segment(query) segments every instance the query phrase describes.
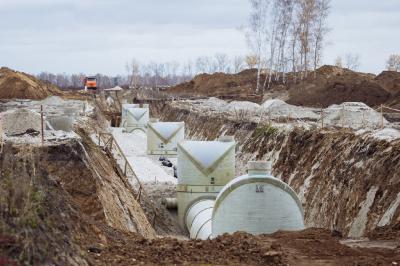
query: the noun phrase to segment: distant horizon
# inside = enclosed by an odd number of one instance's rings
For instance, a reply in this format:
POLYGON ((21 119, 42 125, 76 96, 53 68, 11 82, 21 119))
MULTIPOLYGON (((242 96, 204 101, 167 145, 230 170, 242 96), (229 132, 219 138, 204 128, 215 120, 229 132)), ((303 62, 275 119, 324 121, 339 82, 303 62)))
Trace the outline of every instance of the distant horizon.
MULTIPOLYGON (((114 74, 100 73, 89 73, 79 72, 69 73, 65 72, 61 73, 51 72, 45 71, 41 71, 37 73, 33 73, 22 70, 12 68, 8 66, 0 66, 0 68, 5 67, 18 72, 22 72, 30 75, 37 76, 42 73, 46 73, 53 74, 58 75, 56 74, 70 75, 79 74, 83 74, 86 76, 91 76, 102 75, 110 77, 118 77, 116 76, 127 77, 129 73, 121 73, 113 75, 114 74)), ((353 70, 349 69, 350 71, 359 72, 359 73, 368 74, 372 74, 377 76, 383 72, 388 71, 392 72, 391 71, 386 69, 386 68, 376 73, 369 72, 365 72, 358 70, 353 70)), ((228 74, 236 74, 234 73, 221 72, 217 71, 218 72, 210 73, 196 73, 194 76, 205 74, 223 73, 228 74)), ((329 66, 336 67, 335 65, 331 64, 323 64, 316 69, 318 69, 325 66, 329 66)), ((237 73, 252 69, 255 70, 258 68, 246 68, 237 73)), ((291 71, 287 71, 289 72, 285 72, 286 74, 291 73, 291 71)), ((343 66, 342 69, 347 69, 349 68, 347 68, 343 66)), ((309 72, 313 72, 313 70, 309 70, 309 72)), ((392 71, 395 72, 397 71, 392 71)))
MULTIPOLYGON (((68 74, 83 73, 89 75, 101 74, 111 76, 126 75, 125 64, 134 57, 144 63, 174 61, 182 63, 200 56, 212 56, 217 53, 224 53, 230 56, 250 54, 243 33, 237 29, 246 23, 250 10, 248 0, 208 0, 188 2, 181 0, 143 2, 138 0, 119 0, 115 1, 97 0, 42 0, 33 2, 29 0, 15 0, 0 4, 0 26, 3 38, 0 44, 0 64, 12 69, 36 75, 42 72, 58 74, 68 74)), ((400 53, 400 0, 388 0, 383 2, 355 0, 351 2, 343 0, 332 0, 332 8, 328 23, 331 29, 321 65, 334 65, 335 58, 350 53, 359 54, 361 65, 357 71, 367 73, 378 74, 385 70, 386 61, 390 54, 400 53)))

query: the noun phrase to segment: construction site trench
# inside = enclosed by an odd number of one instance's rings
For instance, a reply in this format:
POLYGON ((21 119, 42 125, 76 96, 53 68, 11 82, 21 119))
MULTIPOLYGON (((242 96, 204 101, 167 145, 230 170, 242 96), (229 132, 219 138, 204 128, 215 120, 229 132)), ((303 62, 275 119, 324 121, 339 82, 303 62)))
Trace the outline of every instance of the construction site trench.
MULTIPOLYGON (((175 196, 174 183, 158 171, 157 159, 140 157, 141 133, 137 133, 137 138, 128 140, 116 128, 109 132, 104 114, 95 109, 91 117, 73 125, 76 136, 42 144, 18 142, 14 138, 4 142, 0 156, 1 178, 0 264, 112 265, 161 264, 280 265, 323 265, 330 264, 359 265, 389 265, 400 261, 400 209, 392 206, 399 196, 400 178, 400 140, 393 142, 355 135, 351 130, 307 130, 299 128, 287 131, 244 121, 233 121, 220 116, 210 117, 179 108, 167 101, 150 101, 151 115, 163 121, 185 121, 187 138, 201 140, 215 140, 221 135, 234 135, 238 146, 236 154, 236 177, 245 172, 247 162, 251 160, 273 160, 273 174, 292 186, 304 204, 306 229, 298 232, 278 232, 271 235, 254 236, 241 232, 204 241, 187 239, 187 233, 176 223, 176 214, 167 211, 161 204, 161 198, 175 196), (140 177, 149 166, 157 178, 140 184, 132 176, 140 177), (124 159, 134 166, 131 174, 124 166, 124 159), (130 140, 130 147, 115 147, 130 140), (100 132, 108 133, 101 138, 100 132)), ((173 175, 166 170, 166 175, 173 179, 173 175)))

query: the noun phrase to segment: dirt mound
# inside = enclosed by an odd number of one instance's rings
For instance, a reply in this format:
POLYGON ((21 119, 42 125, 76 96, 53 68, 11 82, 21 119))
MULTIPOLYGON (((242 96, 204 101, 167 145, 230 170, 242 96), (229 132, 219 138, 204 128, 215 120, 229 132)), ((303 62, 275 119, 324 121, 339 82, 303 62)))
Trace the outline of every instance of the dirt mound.
POLYGON ((91 254, 98 265, 131 265, 143 263, 153 265, 200 265, 204 264, 221 265, 365 265, 390 264, 394 261, 398 261, 400 257, 397 251, 385 249, 369 249, 353 248, 340 244, 339 239, 333 237, 331 232, 327 230, 311 228, 300 232, 278 232, 272 235, 253 236, 243 233, 236 233, 232 235, 224 235, 212 240, 202 241, 197 240, 183 241, 168 238, 152 240, 148 240, 143 238, 127 239, 119 234, 112 235, 114 241, 109 241, 109 245, 100 251, 101 255, 91 254), (128 255, 121 257, 120 253, 128 255))
POLYGON ((382 85, 392 96, 391 97, 386 104, 387 105, 394 108, 399 109, 400 109, 400 72, 388 71, 383 71, 382 73, 378 75, 375 79, 375 81, 382 85))
POLYGON ((168 90, 168 92, 176 94, 195 96, 211 96, 228 99, 260 101, 262 97, 254 95, 256 84, 257 70, 253 69, 249 69, 236 74, 215 73, 213 74, 202 74, 198 75, 191 81, 180 84, 168 90))
MULTIPOLYGON (((400 98, 400 73, 385 71, 377 76, 367 73, 356 72, 348 69, 325 65, 316 70, 316 72, 310 72, 307 78, 300 80, 299 74, 295 83, 291 72, 287 74, 285 83, 280 80, 273 78, 269 88, 265 91, 264 100, 273 99, 281 99, 286 101, 290 104, 313 107, 327 107, 333 104, 340 104, 344 102, 363 102, 370 106, 374 107, 382 104, 396 104, 400 98)), ((169 92, 186 96, 210 96, 235 100, 247 100, 259 103, 262 101, 261 96, 255 96, 257 72, 254 68, 235 74, 226 74, 222 73, 208 74, 202 74, 197 76, 191 81, 176 86, 170 89, 169 92)), ((264 82, 265 78, 265 74, 261 74, 261 81, 264 82)))
POLYGON ((41 81, 32 76, 22 72, 17 72, 3 66, 0 70, 0 99, 43 99, 49 96, 54 95, 61 95, 63 94, 60 89, 53 85, 49 83, 41 81))
POLYGON ((389 92, 394 95, 400 93, 400 72, 390 71, 384 71, 375 77, 375 82, 376 81, 381 85, 389 92))
POLYGON ((378 82, 374 80, 374 75, 356 72, 347 69, 343 69, 331 66, 323 66, 316 71, 316 76, 313 72, 305 79, 296 84, 291 85, 289 88, 289 98, 287 102, 294 105, 310 106, 315 107, 327 107, 333 104, 339 104, 345 102, 361 102, 365 103, 369 106, 377 106, 390 100, 391 96, 389 92, 384 89, 378 82))

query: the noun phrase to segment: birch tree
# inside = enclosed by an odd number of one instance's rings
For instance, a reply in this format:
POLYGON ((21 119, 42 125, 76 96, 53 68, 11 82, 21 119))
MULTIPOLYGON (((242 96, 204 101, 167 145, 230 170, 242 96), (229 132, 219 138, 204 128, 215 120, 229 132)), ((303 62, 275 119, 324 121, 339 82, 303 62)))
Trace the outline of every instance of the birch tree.
POLYGON ((260 92, 260 82, 262 63, 262 59, 265 53, 265 49, 267 45, 268 39, 268 16, 269 0, 250 0, 251 7, 251 11, 247 27, 246 34, 246 38, 249 46, 256 59, 257 75, 256 89, 256 93, 260 92))
POLYGON ((128 72, 128 76, 130 76, 129 87, 138 88, 140 84, 140 65, 139 61, 134 58, 126 65, 126 67, 128 72))
POLYGON ((320 64, 322 52, 326 34, 329 32, 329 28, 326 25, 326 21, 329 14, 330 4, 330 0, 317 0, 316 4, 316 8, 314 26, 313 34, 314 36, 314 56, 313 60, 314 64, 313 68, 314 72, 314 76, 316 76, 316 71, 315 71, 320 64))
POLYGON ((317 5, 316 0, 299 0, 299 19, 300 27, 299 34, 301 49, 300 48, 301 58, 302 72, 304 73, 304 77, 307 78, 308 74, 309 64, 309 55, 311 50, 312 36, 313 38, 312 32, 312 28, 314 20, 316 16, 316 11, 317 5))
POLYGON ((387 61, 387 69, 390 71, 400 71, 400 54, 393 54, 391 55, 390 55, 387 61))
POLYGON ((358 54, 348 53, 345 56, 345 67, 349 69, 354 71, 358 70, 358 69, 360 65, 360 56, 358 54))
MULTIPOLYGON (((275 77, 279 80, 279 72, 282 72, 283 80, 284 83, 284 74, 286 66, 286 60, 285 56, 287 37, 293 16, 294 0, 273 0, 273 7, 271 11, 271 17, 272 19, 269 24, 270 26, 270 39, 269 43, 270 45, 269 58, 268 60, 269 64, 268 89, 272 80, 272 75, 275 71, 276 74, 275 77)), ((266 83, 266 79, 263 86, 265 89, 266 83)))

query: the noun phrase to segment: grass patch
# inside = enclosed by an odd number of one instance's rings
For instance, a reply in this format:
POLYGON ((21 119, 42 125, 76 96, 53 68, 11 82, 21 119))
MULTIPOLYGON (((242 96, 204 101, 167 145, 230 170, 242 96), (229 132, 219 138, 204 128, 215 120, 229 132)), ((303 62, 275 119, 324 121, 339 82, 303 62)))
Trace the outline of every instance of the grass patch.
POLYGON ((258 127, 254 130, 253 135, 253 137, 257 137, 256 138, 265 136, 269 136, 276 135, 277 131, 278 133, 278 128, 274 127, 270 124, 261 124, 263 125, 258 125, 258 127))

